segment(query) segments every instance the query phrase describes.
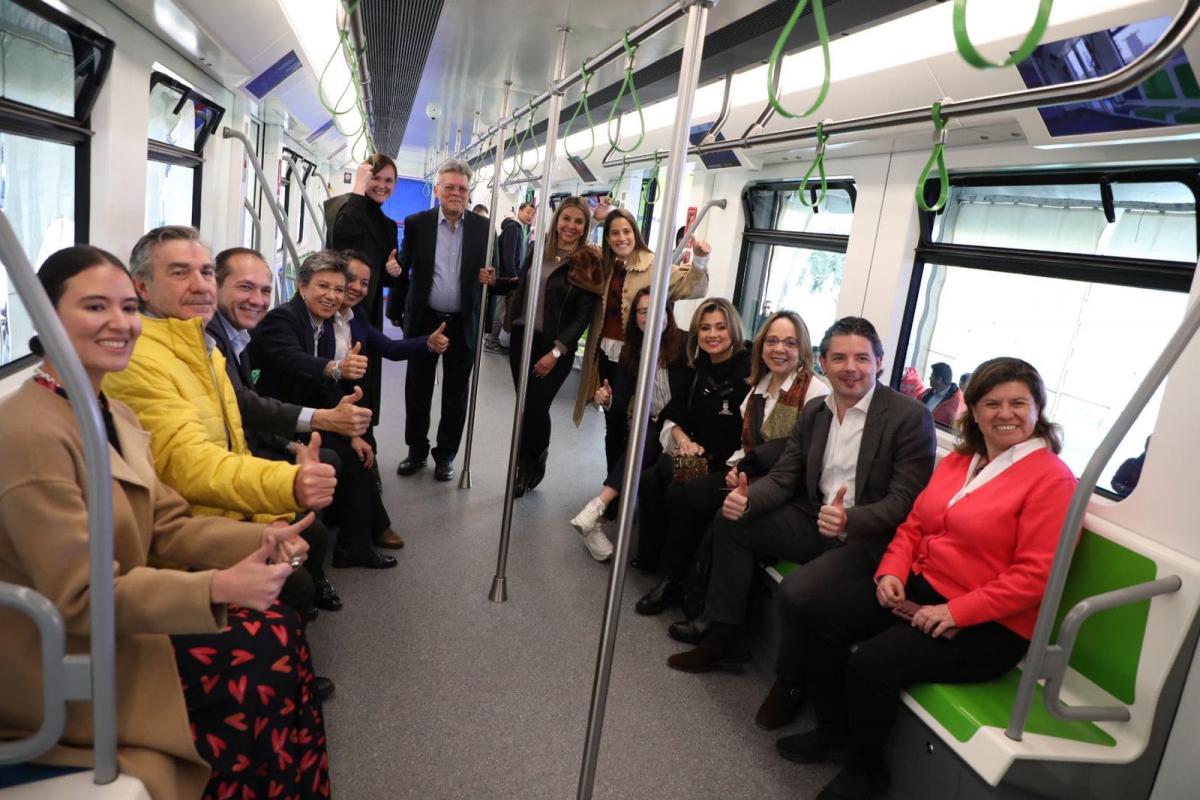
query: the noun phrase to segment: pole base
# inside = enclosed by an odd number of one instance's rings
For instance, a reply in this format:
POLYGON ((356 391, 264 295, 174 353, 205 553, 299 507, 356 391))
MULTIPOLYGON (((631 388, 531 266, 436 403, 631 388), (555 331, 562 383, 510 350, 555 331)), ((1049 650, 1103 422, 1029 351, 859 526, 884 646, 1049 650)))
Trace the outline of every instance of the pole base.
POLYGON ((458 487, 460 489, 468 489, 472 488, 471 473, 468 467, 461 472, 458 487))
POLYGON ((489 595, 489 600, 498 603, 502 603, 507 601, 507 597, 506 578, 497 576, 493 578, 493 583, 489 595))

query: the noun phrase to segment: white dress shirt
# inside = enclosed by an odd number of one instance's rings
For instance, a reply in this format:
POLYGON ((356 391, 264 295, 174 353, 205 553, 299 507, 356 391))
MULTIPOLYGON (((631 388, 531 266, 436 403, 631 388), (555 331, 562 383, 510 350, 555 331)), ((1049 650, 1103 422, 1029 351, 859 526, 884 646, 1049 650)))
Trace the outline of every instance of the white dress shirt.
POLYGON ((977 453, 972 457, 967 473, 967 479, 962 488, 949 500, 947 507, 951 507, 971 493, 997 477, 1010 467, 1026 456, 1048 446, 1046 441, 1039 437, 1033 437, 1010 447, 976 473, 979 464, 983 457, 977 453))
MULTIPOLYGON (((740 408, 744 420, 751 395, 761 395, 765 397, 763 415, 764 422, 769 417, 778 401, 779 395, 790 390, 798 374, 794 371, 781 385, 778 391, 774 395, 768 392, 771 376, 768 372, 747 395, 740 408)), ((810 400, 830 394, 830 388, 820 377, 814 374, 811 377, 803 399, 800 404, 800 411, 810 400)), ((740 448, 725 462, 729 466, 735 466, 745 455, 745 448, 740 448)))
POLYGON ((464 218, 460 217, 452 227, 439 205, 434 262, 434 273, 428 303, 433 310, 443 313, 457 313, 461 311, 461 292, 460 275, 464 237, 464 218))
POLYGON ((856 493, 856 468, 868 411, 877 385, 873 384, 864 397, 855 405, 846 411, 843 419, 839 422, 835 394, 827 395, 825 401, 832 414, 819 485, 824 504, 829 504, 842 486, 847 486, 847 491, 844 497, 844 506, 847 510, 855 505, 856 493))
POLYGON ((353 316, 353 308, 348 308, 337 311, 332 318, 335 338, 335 360, 339 361, 345 358, 352 346, 350 322, 353 316))

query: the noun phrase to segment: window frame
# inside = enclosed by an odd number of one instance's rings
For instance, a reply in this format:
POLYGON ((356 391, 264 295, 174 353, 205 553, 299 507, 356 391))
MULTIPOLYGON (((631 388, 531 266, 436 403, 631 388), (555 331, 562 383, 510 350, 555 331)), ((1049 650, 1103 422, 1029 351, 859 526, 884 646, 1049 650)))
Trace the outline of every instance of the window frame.
MULTIPOLYGON (((754 244, 759 244, 846 253, 848 249, 849 235, 788 231, 771 228, 753 228, 752 192, 766 190, 779 194, 805 189, 811 192, 819 191, 820 180, 811 180, 806 183, 798 178, 780 181, 761 181, 748 184, 743 190, 741 198, 745 223, 742 234, 737 273, 735 278, 732 303, 735 308, 741 309, 747 285, 750 250, 754 244)), ((857 193, 853 179, 826 181, 826 189, 846 191, 850 199, 852 214, 856 206, 857 193)))
POLYGON ((192 88, 164 73, 154 70, 150 74, 149 93, 158 85, 164 85, 178 92, 181 96, 174 113, 180 114, 184 103, 190 99, 195 104, 201 104, 216 111, 207 123, 196 131, 195 143, 192 149, 183 148, 147 137, 147 160, 192 169, 193 173, 191 226, 199 229, 201 222, 203 171, 204 158, 202 154, 210 135, 216 132, 226 110, 192 88))
MULTIPOLYGON (((304 239, 304 227, 306 212, 306 205, 303 194, 306 189, 307 180, 315 173, 317 166, 314 162, 303 154, 285 145, 282 149, 283 154, 291 157, 303 170, 299 178, 301 190, 301 196, 299 197, 300 211, 297 238, 297 244, 304 239)), ((287 211, 290 207, 291 197, 291 188, 294 171, 289 163, 281 160, 281 164, 286 168, 283 176, 284 194, 283 208, 287 211)))
MULTIPOLYGON (((1119 286, 1189 293, 1196 273, 1196 263, 1040 250, 940 243, 933 241, 934 220, 944 208, 936 212, 918 210, 920 238, 917 246, 888 384, 898 391, 907 362, 926 266, 934 265, 1119 286)), ((948 176, 951 188, 973 186, 1105 185, 1115 183, 1181 183, 1192 191, 1196 209, 1197 247, 1200 251, 1200 167, 1166 165, 1154 167, 1062 169, 1031 172, 982 172, 948 176)), ((933 203, 940 189, 938 181, 930 178, 923 187, 928 202, 933 203)), ((1098 485, 1094 492, 1118 502, 1125 498, 1098 485)), ((1102 189, 1102 202, 1110 202, 1111 195, 1102 189)))
MULTIPOLYGON (((90 56, 99 53, 94 68, 82 76, 82 84, 77 83, 73 116, 68 116, 0 96, 0 132, 71 146, 74 150, 74 226, 76 243, 82 244, 90 241, 90 185, 91 143, 94 133, 90 126, 92 111, 110 71, 115 44, 112 40, 76 19, 38 0, 9 0, 15 5, 64 30, 70 36, 78 81, 80 67, 90 56)), ((0 366, 0 380, 23 370, 40 357, 29 353, 0 366)))

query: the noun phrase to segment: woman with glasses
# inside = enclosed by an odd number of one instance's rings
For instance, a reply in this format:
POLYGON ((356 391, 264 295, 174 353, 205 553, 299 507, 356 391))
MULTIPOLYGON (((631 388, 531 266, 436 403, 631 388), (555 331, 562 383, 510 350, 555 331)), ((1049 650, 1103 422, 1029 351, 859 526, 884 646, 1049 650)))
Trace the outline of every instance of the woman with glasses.
MULTIPOLYGON (((747 383, 752 387, 741 406, 741 447, 723 463, 729 466, 728 471, 714 472, 671 487, 667 492, 666 528, 662 552, 663 578, 655 588, 638 602, 636 610, 643 615, 654 615, 683 600, 682 585, 709 522, 719 509, 728 490, 766 473, 782 451, 802 408, 811 400, 829 393, 829 387, 813 373, 811 338, 805 322, 798 314, 787 310, 774 313, 764 322, 754 340, 751 355, 751 370, 747 383)), ((699 607, 687 607, 689 613, 698 613, 699 607)))

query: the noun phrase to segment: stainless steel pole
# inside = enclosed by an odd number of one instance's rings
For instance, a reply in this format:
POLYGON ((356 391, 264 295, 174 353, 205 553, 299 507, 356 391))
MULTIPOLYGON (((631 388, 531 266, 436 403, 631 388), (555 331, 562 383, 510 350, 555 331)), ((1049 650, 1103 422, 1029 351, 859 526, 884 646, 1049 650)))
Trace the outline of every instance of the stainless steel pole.
POLYGON ((115 671, 115 597, 113 575, 113 493, 108 441, 95 392, 61 323, 5 214, 0 211, 0 251, 7 273, 32 320, 47 354, 71 399, 70 405, 77 421, 84 448, 88 518, 89 557, 90 662, 95 774, 96 784, 111 784, 117 777, 117 725, 115 671))
POLYGON ((282 158, 291 168, 304 203, 318 230, 323 247, 326 239, 326 233, 323 216, 318 214, 315 204, 308 194, 307 188, 301 178, 302 172, 293 158, 285 153, 282 158))
MULTIPOLYGON (((555 91, 551 97, 546 135, 541 196, 537 206, 534 231, 534 250, 527 280, 526 299, 522 319, 527 323, 525 334, 522 338, 520 364, 504 502, 497 568, 488 597, 494 602, 507 601, 506 570, 511 531, 515 484, 515 478, 530 370, 533 334, 531 322, 535 315, 540 292, 540 278, 545 248, 545 234, 549 219, 549 200, 552 175, 555 158, 562 98, 562 92, 555 91)), ((571 29, 562 25, 558 29, 560 36, 555 62, 553 83, 557 84, 564 72, 567 38, 571 29)), ((563 357, 573 357, 572 353, 563 357)))
MULTIPOLYGON (((473 449, 473 439, 485 329, 489 290, 488 286, 482 285, 479 309, 479 323, 475 345, 475 358, 471 384, 464 454, 458 487, 468 489, 472 486, 470 469, 473 449)), ((503 128, 501 128, 496 138, 493 172, 495 178, 502 162, 505 144, 503 128)), ((489 216, 489 224, 491 231, 487 245, 486 264, 491 265, 493 260, 495 239, 494 223, 489 216)), ((500 181, 493 180, 489 212, 494 215, 499 202, 500 190, 500 181)), ((507 112, 512 81, 505 81, 501 112, 502 118, 507 112)))
POLYGON ((273 191, 268 190, 268 182, 265 174, 258 162, 254 152, 253 145, 245 134, 227 127, 222 130, 222 138, 233 138, 242 143, 246 151, 249 163, 253 169, 259 181, 263 196, 271 209, 281 234, 282 239, 298 275, 300 268, 300 260, 296 246, 291 237, 288 227, 287 215, 279 205, 273 191))
MULTIPOLYGON (((608 589, 595 671, 586 737, 577 793, 578 800, 590 800, 593 792, 617 632, 632 518, 638 490, 661 336, 645 336, 640 361, 620 499, 617 539, 608 589)), ((668 160, 653 273, 647 331, 661 331, 664 319, 674 242, 674 225, 684 178, 689 130, 709 10, 716 5, 717 0, 692 0, 688 7, 687 24, 678 83, 676 112, 669 147, 672 154, 668 160)))

